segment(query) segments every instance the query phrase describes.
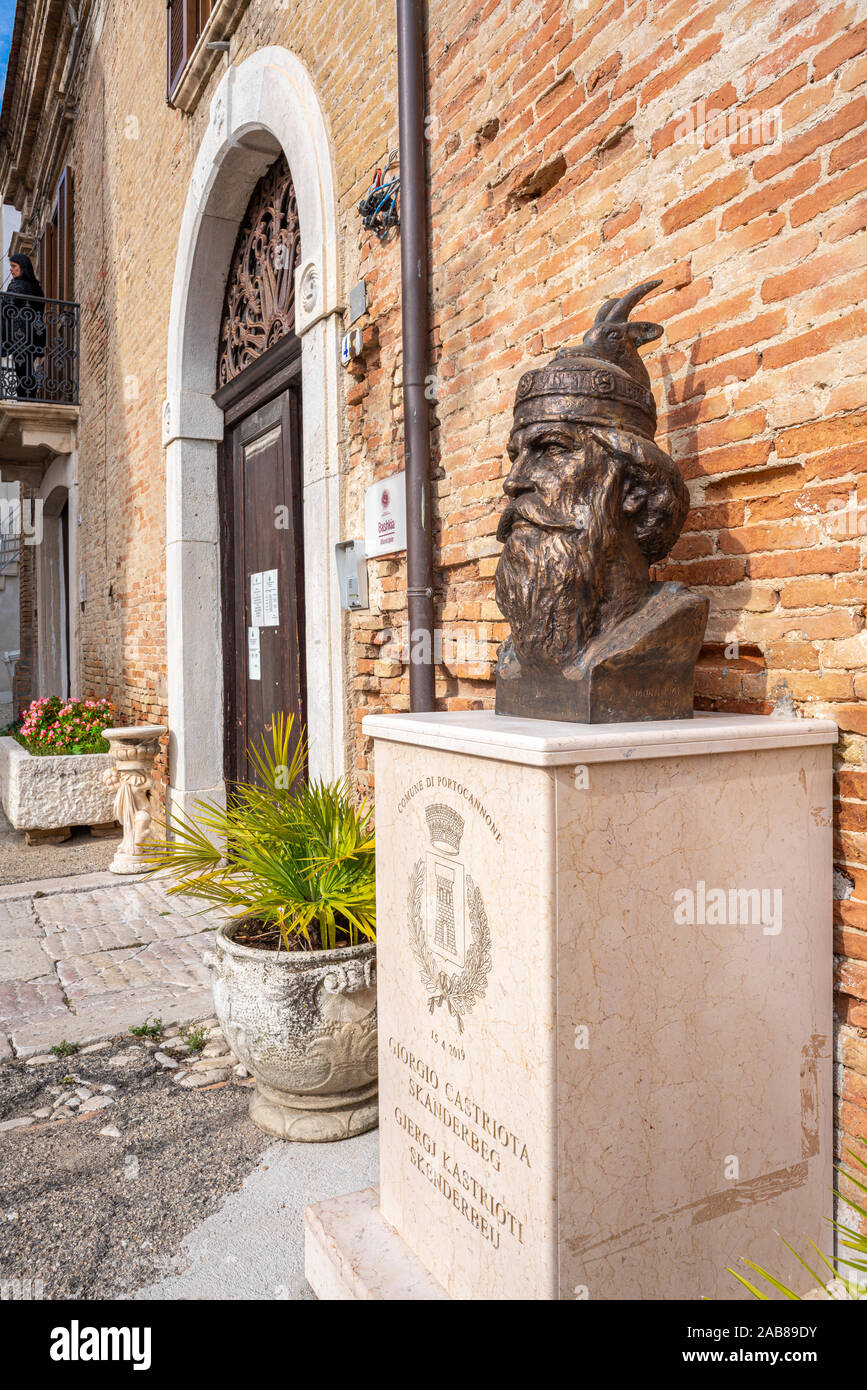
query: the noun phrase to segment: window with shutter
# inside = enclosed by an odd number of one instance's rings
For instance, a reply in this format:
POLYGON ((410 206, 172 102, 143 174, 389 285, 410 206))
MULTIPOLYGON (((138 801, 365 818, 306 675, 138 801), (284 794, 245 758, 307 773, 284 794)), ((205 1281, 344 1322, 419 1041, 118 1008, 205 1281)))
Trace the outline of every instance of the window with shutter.
POLYGON ((195 27, 196 17, 196 0, 167 0, 167 36, 168 52, 167 75, 167 96, 170 101, 191 50, 190 36, 195 27))
POLYGON ((59 181, 51 214, 44 225, 38 244, 38 271, 45 295, 50 299, 72 300, 73 294, 72 272, 73 236, 72 172, 67 166, 59 181))
POLYGON ((213 9, 214 0, 167 0, 167 95, 170 102, 180 78, 213 9))

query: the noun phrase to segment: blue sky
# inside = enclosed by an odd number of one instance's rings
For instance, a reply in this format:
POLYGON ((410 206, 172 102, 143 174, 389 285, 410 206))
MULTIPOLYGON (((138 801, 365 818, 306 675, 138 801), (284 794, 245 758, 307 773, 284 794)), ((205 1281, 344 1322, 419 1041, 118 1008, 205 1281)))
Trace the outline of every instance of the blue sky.
POLYGON ((13 27, 16 4, 16 0, 0 0, 0 95, 4 87, 13 27))

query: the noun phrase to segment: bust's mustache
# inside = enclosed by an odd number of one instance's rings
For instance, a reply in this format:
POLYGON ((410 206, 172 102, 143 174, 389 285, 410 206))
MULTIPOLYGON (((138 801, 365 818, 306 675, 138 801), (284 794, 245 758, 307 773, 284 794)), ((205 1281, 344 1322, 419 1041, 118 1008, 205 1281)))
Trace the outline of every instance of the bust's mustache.
POLYGON ((498 541, 505 544, 516 522, 523 521, 545 530, 581 533, 586 530, 588 518, 586 505, 567 513, 549 507, 536 493, 525 493, 509 501, 500 517, 496 534, 498 541))

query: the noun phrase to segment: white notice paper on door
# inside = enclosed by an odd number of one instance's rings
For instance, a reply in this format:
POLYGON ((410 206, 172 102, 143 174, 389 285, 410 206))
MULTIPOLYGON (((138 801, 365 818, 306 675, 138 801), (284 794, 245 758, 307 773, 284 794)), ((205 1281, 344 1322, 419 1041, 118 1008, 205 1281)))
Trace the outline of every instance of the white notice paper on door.
POLYGON ((258 626, 249 626, 248 631, 248 680, 261 681, 260 632, 258 626))
POLYGON ((250 623, 256 629, 264 625, 263 606, 263 573, 252 573, 250 577, 251 594, 250 623))
POLYGON ((264 613, 262 625, 269 627, 279 625, 278 580, 278 569, 273 569, 262 573, 264 599, 263 603, 264 613))

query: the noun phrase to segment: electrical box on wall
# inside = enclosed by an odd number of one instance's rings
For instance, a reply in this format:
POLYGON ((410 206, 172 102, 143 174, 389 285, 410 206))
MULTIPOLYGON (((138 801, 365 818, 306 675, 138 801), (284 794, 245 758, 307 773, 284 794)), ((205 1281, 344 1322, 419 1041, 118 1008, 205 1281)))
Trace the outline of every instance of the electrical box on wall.
POLYGON ((337 571, 342 607, 349 611, 368 608, 368 586, 366 556, 362 542, 351 540, 338 542, 335 547, 337 571))

